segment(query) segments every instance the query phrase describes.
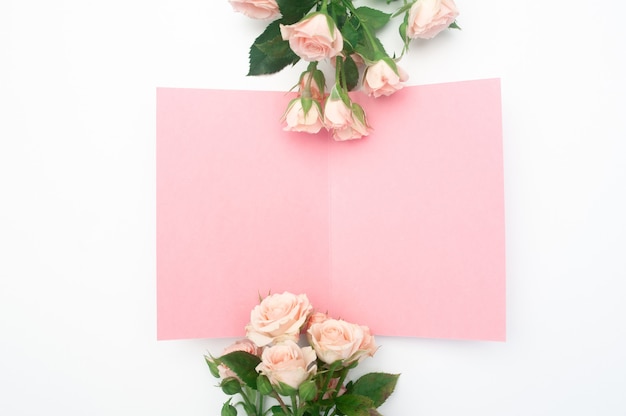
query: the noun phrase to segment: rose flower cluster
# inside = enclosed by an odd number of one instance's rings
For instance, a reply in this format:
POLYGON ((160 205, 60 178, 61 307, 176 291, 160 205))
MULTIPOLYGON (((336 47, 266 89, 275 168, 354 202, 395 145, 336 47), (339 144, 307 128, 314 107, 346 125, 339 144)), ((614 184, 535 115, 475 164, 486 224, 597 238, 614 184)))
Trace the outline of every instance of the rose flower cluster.
POLYGON ((300 75, 297 85, 298 95, 288 105, 283 115, 284 129, 290 131, 317 133, 323 129, 330 131, 334 139, 342 141, 367 136, 371 130, 364 109, 350 98, 348 92, 359 88, 366 94, 373 97, 388 96, 401 89, 409 76, 397 63, 407 50, 412 39, 431 39, 447 28, 457 28, 456 19, 459 13, 453 0, 407 0, 391 14, 377 9, 363 6, 355 8, 353 0, 229 0, 235 11, 240 12, 251 18, 271 21, 250 48, 250 66, 248 75, 272 74, 301 60, 309 62, 307 69, 300 75), (376 33, 387 25, 393 18, 398 20, 398 30, 404 45, 400 58, 391 57, 385 50, 376 33), (321 61, 328 61, 335 69, 334 83, 327 89, 324 73, 317 67, 321 61))
POLYGON ((354 381, 347 381, 348 373, 364 358, 373 356, 377 349, 374 338, 367 327, 332 318, 321 312, 315 312, 306 295, 285 292, 267 296, 252 310, 250 322, 246 327, 246 338, 238 341, 226 348, 220 357, 205 356, 206 361, 213 375, 220 379, 220 386, 226 395, 233 396, 222 406, 222 416, 236 416, 240 408, 248 415, 262 415, 309 416, 326 415, 333 411, 343 414, 352 414, 357 411, 372 410, 371 414, 379 414, 376 410, 394 390, 398 375, 383 373, 369 373, 354 381), (302 338, 306 338, 308 346, 301 346, 302 338))

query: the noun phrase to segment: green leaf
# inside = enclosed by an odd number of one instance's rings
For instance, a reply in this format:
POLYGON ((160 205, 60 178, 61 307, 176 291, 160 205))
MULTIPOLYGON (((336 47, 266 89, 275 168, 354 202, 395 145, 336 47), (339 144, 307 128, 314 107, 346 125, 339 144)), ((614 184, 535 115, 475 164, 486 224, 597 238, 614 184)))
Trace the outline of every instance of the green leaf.
POLYGON ((367 397, 355 394, 343 394, 335 399, 336 406, 339 411, 347 416, 369 416, 370 412, 369 410, 375 407, 373 401, 367 397))
POLYGON ((373 37, 372 41, 375 43, 375 47, 368 45, 367 42, 361 39, 355 48, 355 52, 362 56, 366 62, 375 62, 388 56, 385 50, 383 45, 377 37, 373 37))
POLYGON ((300 0, 296 1, 290 0, 277 0, 277 3, 282 16, 281 21, 285 24, 292 24, 297 22, 303 18, 317 3, 317 0, 300 0))
POLYGON ((281 406, 277 405, 271 407, 272 415, 275 416, 285 416, 286 414, 284 411, 281 406))
POLYGON ((254 389, 256 389, 256 382, 258 374, 256 371, 256 367, 261 361, 259 357, 243 351, 235 351, 219 357, 219 360, 233 371, 241 380, 245 384, 254 389))
POLYGON ((331 2, 328 6, 328 13, 340 29, 345 23, 347 18, 347 12, 345 7, 339 2, 331 2))
POLYGON ((267 26, 265 30, 254 42, 250 49, 249 56, 249 70, 248 75, 258 75, 271 74, 279 71, 288 65, 297 63, 299 58, 290 48, 288 42, 283 40, 281 35, 279 26, 282 22, 282 19, 271 23, 267 26))
POLYGON ((370 8, 365 6, 361 6, 355 10, 358 17, 362 24, 364 24, 374 31, 380 30, 382 28, 390 21, 391 15, 383 12, 377 9, 370 8))
POLYGON ((344 42, 344 50, 348 55, 362 39, 363 33, 357 29, 358 23, 355 18, 349 18, 346 22, 341 28, 341 32, 344 42))
POLYGON ((358 84, 359 78, 359 73, 358 68, 356 64, 351 56, 347 56, 344 62, 344 69, 348 91, 352 91, 358 84))
MULTIPOLYGON (((345 32, 349 37, 348 39, 355 52, 362 56, 367 63, 372 63, 384 57, 388 56, 383 45, 378 37, 374 36, 368 36, 367 31, 372 32, 373 31, 369 24, 360 21, 359 16, 352 16, 346 23, 342 32, 342 36, 345 32)), ((344 35, 344 41, 347 39, 344 35)))
POLYGON ((368 373, 358 379, 352 387, 351 393, 367 397, 372 400, 376 408, 383 404, 388 397, 393 393, 400 374, 376 373, 368 373))

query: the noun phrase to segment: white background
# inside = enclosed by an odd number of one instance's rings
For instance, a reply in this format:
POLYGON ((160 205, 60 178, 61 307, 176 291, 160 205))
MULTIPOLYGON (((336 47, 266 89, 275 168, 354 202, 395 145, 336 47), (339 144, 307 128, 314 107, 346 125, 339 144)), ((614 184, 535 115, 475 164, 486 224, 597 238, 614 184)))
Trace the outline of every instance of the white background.
MULTIPOLYGON (((224 399, 202 360, 207 350, 217 353, 232 340, 155 341, 155 87, 285 90, 295 82, 295 69, 270 77, 246 78, 248 46, 264 26, 233 12, 226 0, 85 1, 0 0, 0 415, 217 415, 224 399)), ((626 415, 626 215, 626 84, 624 2, 459 0, 461 32, 451 31, 429 42, 416 44, 401 64, 409 71, 413 85, 492 77, 502 78, 506 211, 508 338, 506 343, 379 338, 382 349, 362 369, 403 373, 394 396, 381 410, 386 415, 458 416, 523 415, 626 415)))

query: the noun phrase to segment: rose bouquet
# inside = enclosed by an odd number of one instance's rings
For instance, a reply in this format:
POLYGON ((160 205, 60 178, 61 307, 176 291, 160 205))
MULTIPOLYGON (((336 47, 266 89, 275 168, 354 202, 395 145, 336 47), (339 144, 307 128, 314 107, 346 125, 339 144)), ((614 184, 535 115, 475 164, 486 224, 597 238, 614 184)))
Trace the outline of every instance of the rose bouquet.
POLYGON ((230 398, 222 405, 221 416, 237 416, 239 407, 248 416, 272 415, 277 416, 327 416, 331 415, 366 416, 380 415, 376 409, 393 393, 399 375, 383 373, 368 373, 353 381, 348 378, 350 370, 356 367, 362 359, 373 356, 377 349, 375 340, 367 327, 332 318, 323 313, 315 312, 306 295, 296 295, 287 292, 267 296, 252 310, 250 323, 246 327, 246 338, 241 340, 226 348, 220 357, 204 356, 213 376, 220 379, 219 386, 230 398), (305 332, 308 346, 301 346, 301 332, 305 332))
MULTIPOLYGON (((364 109, 350 98, 348 92, 360 88, 366 95, 377 97, 390 95, 402 88, 409 75, 396 63, 408 50, 412 39, 431 39, 446 28, 459 28, 455 21, 459 13, 453 0, 403 0, 402 4, 390 13, 366 6, 355 7, 356 0, 229 0, 235 10, 255 19, 264 19, 271 22, 252 44, 249 54, 249 76, 275 73, 302 60, 309 62, 307 69, 301 74, 295 87, 298 91, 296 98, 290 101, 282 118, 285 130, 312 133, 317 133, 324 128, 331 132, 334 140, 346 140, 360 138, 369 134, 371 128, 367 121, 364 109), (395 18, 403 47, 399 57, 389 56, 377 34, 390 23, 395 18), (334 68, 334 80, 327 90, 325 76, 317 64, 327 60, 334 68)), ((378 0, 382 3, 389 4, 397 0, 378 0)))

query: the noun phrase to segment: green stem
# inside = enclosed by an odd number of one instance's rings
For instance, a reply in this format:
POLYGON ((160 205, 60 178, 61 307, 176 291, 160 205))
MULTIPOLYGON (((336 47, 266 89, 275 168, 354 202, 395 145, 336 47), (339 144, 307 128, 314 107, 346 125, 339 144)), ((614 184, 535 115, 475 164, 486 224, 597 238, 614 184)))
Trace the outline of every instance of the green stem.
POLYGON ((290 415, 291 413, 289 409, 280 396, 276 391, 273 391, 272 394, 273 396, 277 401, 285 413, 286 415, 290 415))
POLYGON ((370 28, 361 21, 351 0, 341 0, 344 5, 359 22, 359 24, 362 28, 365 35, 367 41, 374 52, 374 57, 381 55, 387 56, 386 52, 380 49, 377 41, 376 43, 376 38, 370 30, 370 28))
POLYGON ((327 0, 322 0, 322 2, 320 12, 327 14, 327 0))
POLYGON ((341 373, 341 374, 337 383, 337 385, 333 393, 333 399, 335 399, 338 395, 340 389, 344 382, 346 377, 347 377, 348 372, 344 367, 344 369, 341 373))
POLYGON ((328 375, 326 379, 325 380, 324 385, 322 391, 322 395, 326 393, 327 390, 331 380, 334 373, 334 371, 333 369, 329 369, 328 375))
MULTIPOLYGON (((324 381, 324 386, 321 392, 321 398, 327 391, 334 374, 334 370, 331 366, 331 368, 329 368, 328 374, 324 381)), ((325 409, 324 415, 327 416, 332 408, 333 407, 330 407, 325 409)))
POLYGON ((342 57, 338 55, 335 59, 335 68, 336 66, 335 80, 342 90, 346 90, 346 88, 344 88, 345 82, 345 77, 343 73, 343 59, 342 57))
POLYGON ((257 396, 257 409, 256 407, 257 412, 257 416, 263 416, 264 397, 263 394, 258 393, 257 396))
POLYGON ((297 395, 296 394, 292 394, 290 397, 291 399, 291 403, 293 411, 294 416, 299 416, 300 414, 300 410, 298 407, 297 399, 297 395))
POLYGON ((304 90, 301 95, 305 98, 310 98, 312 97, 310 87, 311 89, 311 84, 313 80, 316 69, 317 71, 317 66, 318 62, 317 61, 313 61, 308 65, 306 73, 307 71, 309 74, 309 76, 306 82, 304 90))
MULTIPOLYGON (((255 405, 244 391, 241 391, 240 393, 245 402, 246 406, 243 407, 246 409, 247 416, 258 416, 258 411, 255 405), (254 408, 256 412, 252 413, 248 412, 249 407, 250 408, 254 408)), ((254 393, 256 394, 256 392, 247 388, 246 389, 249 394, 254 393)))

